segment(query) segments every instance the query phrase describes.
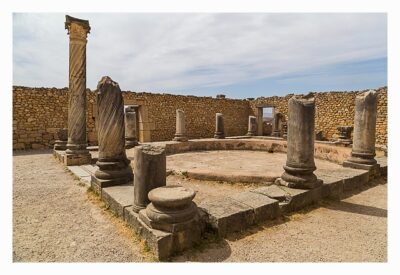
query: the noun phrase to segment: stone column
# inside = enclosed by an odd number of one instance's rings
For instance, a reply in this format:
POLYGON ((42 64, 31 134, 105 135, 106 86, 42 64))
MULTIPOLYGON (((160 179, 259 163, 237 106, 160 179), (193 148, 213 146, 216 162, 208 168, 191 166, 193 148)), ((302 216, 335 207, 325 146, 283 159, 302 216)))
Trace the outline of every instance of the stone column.
POLYGON ((125 110, 125 148, 128 149, 132 148, 138 145, 137 132, 137 128, 136 130, 137 124, 137 119, 135 109, 133 106, 128 106, 125 110))
POLYGON ((87 105, 86 94, 86 53, 87 35, 90 31, 89 21, 78 19, 67 15, 66 17, 65 28, 68 29, 69 39, 69 91, 68 114, 68 135, 66 163, 68 165, 76 165, 90 163, 91 159, 91 155, 87 149, 86 116, 87 105))
POLYGON ((147 194, 153 189, 159 187, 166 186, 166 155, 165 150, 163 147, 147 145, 142 145, 134 148, 134 196, 133 209, 136 213, 145 208, 150 202, 147 194))
POLYGON ((287 135, 288 123, 287 122, 283 122, 282 126, 283 132, 283 137, 282 135, 283 139, 287 140, 285 139, 287 139, 287 135))
POLYGON ((224 129, 224 121, 223 114, 221 113, 216 113, 216 129, 214 137, 216 139, 223 139, 225 138, 224 129))
POLYGON ((370 90, 360 95, 356 96, 355 103, 354 134, 353 132, 353 143, 351 155, 348 160, 343 163, 343 166, 364 169, 369 169, 371 165, 374 165, 378 162, 374 159, 375 155, 375 136, 376 126, 377 104, 377 96, 375 91, 370 90))
POLYGON ((130 160, 127 159, 125 149, 125 135, 124 112, 124 104, 122 94, 119 85, 110 78, 106 76, 99 81, 96 92, 97 93, 98 127, 98 142, 99 146, 98 153, 98 160, 96 163, 99 168, 95 171, 94 178, 92 175, 92 185, 97 191, 101 188, 111 186, 128 183, 132 181, 133 174, 130 165, 130 160))
POLYGON ((281 137, 282 135, 282 125, 283 119, 284 117, 282 113, 279 112, 275 114, 273 120, 273 129, 272 136, 277 137, 281 137))
POLYGON ((283 185, 293 188, 305 189, 309 189, 317 187, 321 185, 322 181, 318 179, 313 172, 316 170, 314 159, 314 142, 315 136, 314 131, 315 125, 315 102, 312 94, 305 96, 293 96, 288 103, 288 124, 287 147, 287 158, 286 165, 282 168, 286 171, 282 174, 281 179, 277 179, 277 183, 283 185))
POLYGON ((264 124, 263 117, 263 107, 257 107, 257 134, 258 136, 262 136, 263 134, 263 128, 264 124))
POLYGON ((177 109, 176 112, 176 131, 175 136, 173 140, 176 141, 188 141, 188 139, 186 135, 185 122, 185 114, 183 110, 177 109))
POLYGON ((248 129, 247 136, 255 136, 257 133, 257 118, 254 116, 249 116, 248 125, 248 129))

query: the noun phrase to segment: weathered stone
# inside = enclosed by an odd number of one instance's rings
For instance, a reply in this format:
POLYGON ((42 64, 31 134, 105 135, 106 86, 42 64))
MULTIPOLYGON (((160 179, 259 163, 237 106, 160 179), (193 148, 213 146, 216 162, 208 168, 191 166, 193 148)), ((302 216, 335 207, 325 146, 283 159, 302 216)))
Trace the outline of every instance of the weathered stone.
POLYGON ((219 236, 224 237, 229 234, 235 232, 242 231, 250 225, 254 224, 254 213, 252 208, 229 197, 224 197, 226 198, 215 200, 217 199, 207 199, 202 201, 199 206, 207 215, 207 223, 214 229, 219 236))
POLYGON ((131 184, 123 184, 123 185, 107 187, 101 190, 101 197, 103 201, 107 204, 110 210, 120 217, 124 217, 124 209, 132 205, 133 185, 131 184))
POLYGON ((216 128, 214 136, 215 139, 223 139, 225 138, 224 127, 224 121, 223 114, 221 113, 216 113, 216 128))
POLYGON ((283 190, 283 189, 276 185, 269 185, 271 186, 266 186, 260 187, 256 189, 250 190, 250 192, 257 193, 264 195, 282 202, 283 201, 288 201, 290 197, 288 193, 283 190))
POLYGON ((312 94, 305 96, 293 96, 289 101, 288 135, 287 140, 287 158, 286 165, 283 167, 285 171, 277 181, 278 184, 287 186, 292 188, 309 189, 322 185, 322 181, 317 179, 317 178, 313 172, 316 170, 314 159, 314 139, 315 103, 313 95, 312 94))
POLYGON ((176 112, 176 131, 175 136, 173 140, 176 141, 187 141, 188 139, 186 135, 185 116, 185 114, 183 110, 177 109, 176 112))
POLYGON ((273 219, 277 217, 279 213, 279 204, 278 200, 273 199, 267 196, 254 192, 242 192, 231 196, 231 198, 248 206, 252 208, 254 213, 254 222, 257 223, 273 219))
POLYGON ((344 144, 352 144, 351 134, 353 130, 353 127, 351 126, 338 126, 337 129, 339 131, 338 142, 344 144))
POLYGON ((255 136, 257 133, 257 118, 254 116, 249 116, 248 127, 247 137, 248 136, 255 136))
POLYGON ((148 195, 149 192, 158 187, 166 186, 166 155, 165 150, 163 147, 148 145, 142 145, 134 148, 134 198, 133 209, 137 212, 145 208, 150 202, 148 195))
POLYGON ((87 107, 86 90, 86 53, 87 35, 90 31, 89 21, 71 17, 67 15, 66 17, 65 28, 68 29, 69 38, 69 90, 68 113, 68 141, 67 143, 66 158, 72 160, 69 162, 85 162, 90 163, 90 155, 87 149, 86 116, 87 107), (82 160, 76 160, 80 158, 82 160))
POLYGON ((279 112, 274 114, 273 123, 272 128, 273 126, 272 136, 279 137, 281 137, 283 133, 282 132, 282 126, 284 118, 284 115, 281 113, 279 112))
POLYGON ((376 126, 377 104, 377 96, 375 91, 369 90, 356 97, 355 102, 354 130, 352 152, 348 160, 343 163, 343 166, 359 169, 363 169, 364 166, 367 165, 367 170, 369 165, 372 166, 376 164, 375 155, 375 140, 376 126))
POLYGON ((54 150, 65 150, 67 149, 68 133, 68 129, 64 128, 62 128, 57 131, 57 134, 58 138, 56 141, 55 139, 54 150))
POLYGON ((137 119, 135 109, 133 106, 128 106, 125 110, 125 148, 128 149, 132 148, 138 145, 137 132, 137 119))
POLYGON ((97 88, 98 120, 97 124, 99 145, 98 154, 98 160, 96 164, 99 168, 92 177, 92 185, 98 185, 100 188, 128 183, 132 181, 133 175, 130 165, 130 161, 127 157, 125 151, 125 135, 124 112, 124 104, 120 89, 118 84, 108 77, 103 77, 99 82, 97 88))
POLYGON ((287 193, 289 194, 289 201, 285 203, 281 203, 280 205, 282 213, 286 213, 299 210, 307 206, 317 202, 322 198, 322 186, 308 190, 306 189, 295 189, 284 186, 280 187, 287 193))
POLYGON ((287 140, 285 139, 287 139, 287 131, 288 125, 286 121, 282 123, 283 133, 283 137, 282 135, 283 139, 287 140))

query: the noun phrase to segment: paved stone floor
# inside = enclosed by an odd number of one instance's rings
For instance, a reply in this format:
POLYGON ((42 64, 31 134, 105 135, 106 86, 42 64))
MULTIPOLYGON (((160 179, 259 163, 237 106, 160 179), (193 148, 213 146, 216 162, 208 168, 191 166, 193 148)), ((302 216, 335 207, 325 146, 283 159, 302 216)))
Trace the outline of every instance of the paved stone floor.
MULTIPOLYGON (((141 243, 123 223, 108 212, 86 191, 86 187, 77 181, 54 159, 49 151, 33 151, 14 154, 13 213, 13 239, 14 261, 82 262, 93 261, 147 261, 151 259, 141 243)), ((240 262, 305 261, 387 261, 387 227, 386 184, 381 184, 339 202, 330 202, 308 212, 295 214, 289 217, 287 221, 272 226, 265 224, 251 229, 246 233, 235 235, 221 241, 209 243, 172 259, 174 261, 236 261, 240 262)), ((242 189, 247 187, 235 187, 221 184, 215 193, 222 193, 226 190, 242 189)), ((204 187, 192 180, 185 184, 196 186, 200 189, 213 189, 213 184, 209 182, 204 187)), ((170 180, 178 180, 179 176, 173 176, 170 180)))

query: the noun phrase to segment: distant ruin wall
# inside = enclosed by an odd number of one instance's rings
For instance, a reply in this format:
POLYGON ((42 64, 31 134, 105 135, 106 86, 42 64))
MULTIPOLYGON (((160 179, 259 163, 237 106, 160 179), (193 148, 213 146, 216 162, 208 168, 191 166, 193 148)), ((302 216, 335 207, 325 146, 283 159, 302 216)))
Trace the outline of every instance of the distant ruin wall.
MULTIPOLYGON (((208 97, 182 96, 178 95, 126 92, 123 93, 125 105, 138 105, 138 113, 139 135, 141 141, 159 141, 172 140, 175 133, 176 109, 183 109, 185 113, 187 134, 189 138, 204 138, 213 136, 215 129, 215 113, 220 112, 224 114, 225 122, 225 132, 227 136, 244 135, 247 131, 247 125, 248 117, 251 113, 249 102, 245 100, 219 99, 208 97)), ((13 86, 13 149, 35 149, 52 147, 57 137, 56 131, 60 128, 67 128, 68 104, 68 89, 46 88, 36 88, 13 86)), ((87 134, 89 144, 93 145, 97 144, 97 135, 95 127, 96 111, 96 93, 87 89, 88 110, 87 115, 87 134)))
MULTIPOLYGON (((354 126, 354 104, 356 95, 365 91, 352 91, 350 92, 327 92, 315 93, 316 109, 315 131, 323 131, 323 136, 329 139, 334 138, 338 133, 336 127, 341 125, 348 126, 354 126)), ((378 98, 378 106, 376 130, 376 144, 387 144, 387 87, 383 87, 378 89, 377 88, 378 98)), ((288 101, 294 94, 290 94, 283 97, 274 96, 272 97, 262 97, 250 102, 253 113, 257 114, 257 107, 262 106, 270 106, 275 108, 275 112, 282 112, 287 120, 288 109, 288 101)))
MULTIPOLYGON (((138 105, 138 120, 140 141, 159 141, 172 140, 175 133, 175 121, 176 109, 180 108, 185 111, 188 138, 204 138, 213 136, 215 129, 215 113, 220 112, 224 114, 226 136, 232 136, 243 135, 247 133, 248 115, 257 115, 257 106, 274 106, 276 111, 282 112, 287 118, 287 102, 292 95, 260 98, 250 101, 246 100, 218 99, 207 97, 186 96, 163 94, 124 92, 123 94, 125 105, 138 105)), ((34 88, 13 86, 13 149, 29 149, 48 148, 52 147, 57 136, 56 132, 60 128, 67 128, 68 100, 68 89, 46 88, 34 88)), ((337 134, 336 127, 340 125, 353 125, 354 113, 354 99, 358 92, 325 92, 316 94, 316 130, 322 130, 325 137, 329 139, 337 134)), ((378 89, 377 144, 387 144, 387 87, 378 89)), ((96 111, 96 93, 87 89, 88 110, 87 115, 87 131, 89 144, 93 145, 97 144, 97 135, 95 127, 96 111)))

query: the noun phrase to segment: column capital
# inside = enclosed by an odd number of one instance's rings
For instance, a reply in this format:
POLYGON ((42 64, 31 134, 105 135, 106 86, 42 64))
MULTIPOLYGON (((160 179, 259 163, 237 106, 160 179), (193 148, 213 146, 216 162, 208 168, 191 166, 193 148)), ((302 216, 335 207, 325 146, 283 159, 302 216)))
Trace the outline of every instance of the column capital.
POLYGON ((71 39, 73 39, 86 40, 88 32, 89 34, 90 32, 91 27, 90 29, 89 21, 72 17, 68 15, 66 15, 65 29, 67 29, 71 39))

